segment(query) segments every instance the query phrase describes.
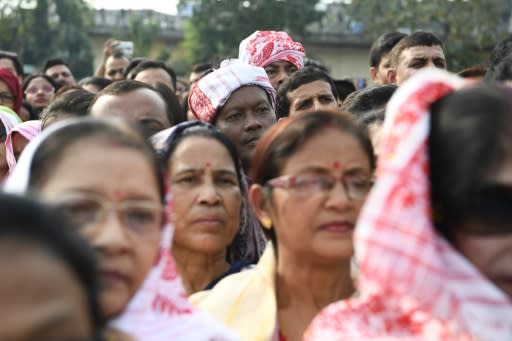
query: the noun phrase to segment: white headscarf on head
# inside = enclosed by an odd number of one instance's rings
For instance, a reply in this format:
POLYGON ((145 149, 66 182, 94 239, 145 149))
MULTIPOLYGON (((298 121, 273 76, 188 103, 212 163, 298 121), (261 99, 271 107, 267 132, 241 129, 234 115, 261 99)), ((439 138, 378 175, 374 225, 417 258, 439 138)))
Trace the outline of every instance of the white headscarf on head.
MULTIPOLYGON (((160 253, 158 263, 151 269, 143 283, 122 314, 110 322, 109 325, 141 341, 198 340, 212 341, 210 340, 226 341, 239 340, 236 336, 218 323, 205 313, 194 307, 188 300, 170 250, 173 232, 173 226, 169 224, 164 225, 160 245, 160 253)), ((79 118, 59 122, 44 131, 27 145, 20 158, 16 168, 3 187, 3 191, 11 193, 24 194, 28 191, 32 161, 40 145, 55 133, 87 119, 79 118)))

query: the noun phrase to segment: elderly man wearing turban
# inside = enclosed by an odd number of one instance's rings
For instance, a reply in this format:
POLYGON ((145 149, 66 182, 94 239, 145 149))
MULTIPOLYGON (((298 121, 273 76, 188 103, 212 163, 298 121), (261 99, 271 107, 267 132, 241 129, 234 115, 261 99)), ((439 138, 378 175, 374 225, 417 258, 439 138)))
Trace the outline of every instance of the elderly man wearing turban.
POLYGON ((274 89, 278 90, 282 83, 288 79, 292 73, 302 68, 304 65, 305 49, 300 42, 293 41, 291 37, 285 32, 279 31, 256 31, 240 43, 239 50, 239 59, 249 64, 264 68, 274 89))
POLYGON ((263 68, 250 65, 237 60, 229 60, 222 63, 220 68, 204 76, 194 84, 190 91, 189 100, 189 110, 198 120, 211 123, 230 138, 236 147, 246 175, 250 168, 250 162, 253 150, 259 139, 265 131, 269 127, 276 121, 275 112, 275 97, 276 93, 269 81, 267 74, 263 68))

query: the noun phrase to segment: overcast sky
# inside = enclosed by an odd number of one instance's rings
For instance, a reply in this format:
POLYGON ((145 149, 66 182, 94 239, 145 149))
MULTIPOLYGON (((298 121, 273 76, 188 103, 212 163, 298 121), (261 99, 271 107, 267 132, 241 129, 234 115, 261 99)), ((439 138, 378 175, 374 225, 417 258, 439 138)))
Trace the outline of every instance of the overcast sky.
POLYGON ((176 6, 179 0, 85 0, 89 3, 95 8, 116 9, 152 9, 161 12, 171 14, 177 14, 176 6))

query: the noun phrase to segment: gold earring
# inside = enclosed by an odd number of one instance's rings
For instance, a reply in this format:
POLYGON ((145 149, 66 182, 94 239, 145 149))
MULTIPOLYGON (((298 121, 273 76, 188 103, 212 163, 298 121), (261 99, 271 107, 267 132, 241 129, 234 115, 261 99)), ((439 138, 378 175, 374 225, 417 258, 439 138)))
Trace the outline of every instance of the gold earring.
POLYGON ((272 221, 271 218, 265 217, 266 218, 261 218, 260 221, 262 225, 265 229, 271 229, 272 225, 272 221))

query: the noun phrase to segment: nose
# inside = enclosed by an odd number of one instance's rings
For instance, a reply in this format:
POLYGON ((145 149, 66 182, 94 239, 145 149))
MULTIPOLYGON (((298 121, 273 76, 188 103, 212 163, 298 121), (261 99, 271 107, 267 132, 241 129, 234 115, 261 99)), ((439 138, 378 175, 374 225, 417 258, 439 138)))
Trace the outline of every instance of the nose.
POLYGON ((280 67, 279 70, 278 75, 275 77, 277 78, 277 82, 279 86, 287 80, 289 76, 286 71, 283 67, 280 67))
POLYGON ((245 127, 245 129, 246 131, 255 130, 261 129, 263 126, 257 114, 253 112, 249 112, 251 113, 248 113, 246 122, 245 127))
POLYGON ((212 180, 208 180, 200 187, 199 192, 199 203, 209 205, 215 205, 220 202, 220 197, 216 187, 212 180))
POLYGON ((338 179, 334 186, 328 194, 328 197, 326 203, 326 208, 337 210, 341 210, 345 209, 350 206, 352 201, 349 196, 346 188, 342 181, 338 179))
POLYGON ((321 104, 317 97, 314 100, 312 109, 315 111, 321 110, 323 107, 322 102, 321 104))
POLYGON ((104 219, 93 227, 86 237, 92 243, 93 247, 107 253, 117 253, 125 251, 130 248, 131 243, 124 227, 116 210, 112 210, 105 213, 104 219))

